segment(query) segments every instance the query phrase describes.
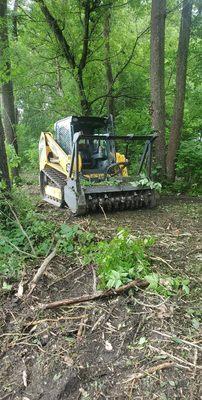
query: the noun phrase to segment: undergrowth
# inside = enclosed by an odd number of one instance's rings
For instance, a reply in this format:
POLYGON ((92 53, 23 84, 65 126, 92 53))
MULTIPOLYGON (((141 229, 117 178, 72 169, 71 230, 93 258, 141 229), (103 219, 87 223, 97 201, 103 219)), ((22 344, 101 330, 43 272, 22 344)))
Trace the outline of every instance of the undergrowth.
POLYGON ((67 256, 79 256, 85 265, 89 264, 94 265, 98 278, 98 284, 99 288, 104 289, 116 288, 138 278, 145 279, 149 282, 149 289, 153 291, 167 296, 176 293, 180 288, 185 294, 189 294, 188 280, 184 280, 179 277, 172 277, 159 274, 153 272, 150 257, 152 249, 151 248, 155 241, 155 237, 135 237, 128 231, 124 229, 119 230, 117 234, 112 240, 108 241, 104 240, 96 242, 93 234, 82 229, 77 225, 70 226, 63 224, 59 227, 53 222, 47 220, 47 218, 37 211, 36 205, 34 206, 29 197, 16 189, 13 191, 12 198, 1 197, 0 202, 0 245, 1 249, 0 254, 0 267, 1 287, 6 288, 13 282, 20 278, 20 274, 30 260, 34 260, 40 257, 45 258, 57 244, 57 252, 67 256))
POLYGON ((149 283, 149 289, 160 294, 167 296, 174 295, 180 288, 184 294, 189 294, 189 281, 180 277, 173 277, 152 272, 151 260, 150 259, 151 248, 155 241, 155 237, 149 237, 141 238, 133 236, 128 230, 121 229, 113 239, 108 242, 104 240, 97 243, 93 244, 86 249, 84 253, 84 262, 87 264, 92 263, 98 266, 97 272, 99 279, 99 288, 117 288, 135 279, 139 278, 147 280, 149 283))
POLYGON ((63 224, 59 227, 52 221, 47 221, 47 217, 38 212, 36 206, 28 196, 23 192, 16 188, 12 192, 12 197, 9 198, 2 195, 0 198, 0 274, 1 280, 5 280, 12 282, 19 279, 21 271, 24 269, 29 260, 34 260, 40 257, 46 257, 57 243, 57 252, 66 255, 71 255, 80 250, 77 250, 85 244, 87 247, 93 235, 85 232, 76 225, 70 226, 63 224))
POLYGON ((104 288, 105 287, 109 288, 113 287, 117 288, 123 284, 127 283, 131 280, 137 278, 142 278, 145 274, 149 273, 149 261, 147 251, 154 242, 154 238, 135 238, 126 230, 120 230, 114 238, 110 241, 101 241, 93 245, 87 249, 87 254, 84 255, 85 264, 90 262, 98 265, 98 273, 100 281, 100 287, 104 288))

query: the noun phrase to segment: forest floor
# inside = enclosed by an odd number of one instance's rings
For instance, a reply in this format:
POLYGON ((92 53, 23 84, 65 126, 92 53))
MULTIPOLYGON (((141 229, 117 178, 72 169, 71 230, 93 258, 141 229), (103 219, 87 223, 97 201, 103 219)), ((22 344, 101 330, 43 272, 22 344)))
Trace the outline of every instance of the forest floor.
MULTIPOLYGON (((47 220, 54 220, 58 223, 79 224, 85 229, 95 233, 98 238, 110 239, 115 235, 118 227, 127 227, 136 235, 151 235, 156 237, 156 243, 153 247, 153 270, 190 278, 190 294, 167 298, 144 291, 112 298, 108 300, 99 300, 56 310, 41 310, 38 304, 93 292, 95 278, 91 268, 82 266, 79 258, 56 256, 30 297, 21 301, 16 301, 14 294, 0 296, 1 310, 0 337, 1 341, 0 386, 0 400, 116 400, 132 399, 137 400, 169 400, 178 399, 199 400, 200 368, 199 303, 200 292, 199 267, 201 259, 200 248, 200 226, 199 222, 200 206, 199 200, 189 198, 165 197, 160 200, 159 206, 153 210, 139 210, 132 212, 119 212, 115 214, 107 214, 107 218, 102 214, 73 219, 66 210, 59 210, 40 202, 38 210, 47 216, 47 220)), ((43 261, 39 259, 33 265, 32 261, 26 266, 24 280, 29 280, 43 261)), ((31 186, 27 187, 34 196, 38 188, 31 186)))

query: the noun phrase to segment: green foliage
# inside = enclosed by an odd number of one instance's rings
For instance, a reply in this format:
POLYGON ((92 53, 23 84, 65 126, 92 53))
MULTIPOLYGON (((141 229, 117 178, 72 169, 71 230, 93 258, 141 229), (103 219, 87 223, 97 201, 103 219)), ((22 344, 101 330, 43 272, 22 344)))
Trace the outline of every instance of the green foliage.
POLYGON ((130 232, 122 228, 111 241, 101 241, 88 247, 85 251, 84 258, 84 262, 96 264, 98 267, 97 273, 99 278, 99 286, 102 288, 117 288, 129 282, 134 279, 141 278, 147 280, 149 283, 149 290, 156 292, 165 296, 170 296, 180 291, 187 296, 189 293, 189 280, 178 277, 173 277, 162 275, 152 272, 149 256, 149 248, 155 243, 155 239, 152 237, 140 238, 135 237, 129 233, 130 232))
POLYGON ((177 175, 179 178, 175 183, 174 188, 178 191, 184 191, 182 192, 188 191, 192 194, 202 194, 202 179, 201 181, 202 173, 202 142, 198 138, 194 140, 184 141, 181 145, 180 150, 178 155, 177 166, 177 175))
POLYGON ((139 179, 136 181, 131 183, 136 187, 144 187, 152 189, 154 189, 159 192, 161 192, 161 190, 162 186, 160 182, 155 182, 148 178, 147 177, 145 174, 140 174, 140 179, 139 179))
POLYGON ((56 236, 56 237, 58 241, 59 245, 58 247, 60 252, 67 255, 72 252, 77 252, 81 250, 83 246, 84 246, 88 247, 90 244, 93 238, 93 234, 89 232, 84 231, 80 229, 79 225, 67 226, 69 225, 63 224, 62 224, 56 236))
POLYGON ((1 250, 0 255, 0 277, 8 278, 10 281, 18 279, 19 275, 29 259, 33 260, 38 257, 45 257, 57 243, 58 251, 63 254, 68 255, 79 252, 82 246, 88 246, 94 236, 91 233, 81 230, 78 225, 69 226, 63 223, 61 227, 57 227, 55 223, 47 220, 46 216, 43 216, 34 210, 34 204, 28 196, 17 189, 13 191, 13 198, 8 200, 5 197, 0 199, 0 246, 1 250), (34 253, 31 249, 34 248, 34 253))
POLYGON ((20 166, 21 161, 21 157, 19 157, 16 153, 14 146, 10 144, 6 144, 6 149, 8 164, 10 177, 12 174, 12 169, 20 166))
MULTIPOLYGON (((4 179, 0 179, 0 191, 1 193, 1 191, 5 191, 7 187, 6 183, 4 179)), ((1 178, 2 175, 0 173, 0 178, 1 178)))
POLYGON ((154 242, 154 239, 150 237, 144 239, 136 238, 130 234, 127 230, 122 229, 118 233, 110 242, 105 241, 101 241, 89 248, 89 252, 85 257, 85 262, 93 262, 99 266, 98 273, 100 281, 100 286, 109 288, 114 287, 116 288, 136 278, 140 278, 149 272, 149 262, 147 250, 154 242))
MULTIPOLYGON (((140 176, 138 176, 136 181, 130 181, 130 184, 138 188, 147 188, 154 189, 159 192, 161 191, 162 186, 159 182, 155 182, 148 178, 147 177, 146 175, 142 173, 140 176)), ((103 185, 108 186, 112 185, 113 186, 120 185, 120 180, 115 177, 112 177, 105 180, 101 180, 97 182, 93 182, 92 184, 91 180, 83 179, 81 181, 81 185, 85 187, 95 186, 101 186, 103 185)))
POLYGON ((36 141, 32 140, 30 144, 29 142, 29 147, 26 149, 25 150, 23 154, 23 162, 24 164, 26 169, 34 171, 38 170, 39 159, 38 144, 36 141))
POLYGON ((38 256, 45 256, 51 247, 52 242, 52 238, 56 230, 55 224, 48 221, 34 210, 33 204, 28 196, 27 197, 21 188, 22 193, 17 189, 13 189, 12 198, 8 199, 3 196, 0 201, 0 246, 1 250, 0 255, 0 275, 12 279, 17 279, 18 276, 25 264, 27 259, 33 259, 38 256), (32 251, 31 244, 35 251, 35 252, 32 251))
POLYGON ((9 144, 6 144, 6 150, 9 166, 11 169, 19 166, 20 164, 21 158, 17 155, 13 145, 9 144))

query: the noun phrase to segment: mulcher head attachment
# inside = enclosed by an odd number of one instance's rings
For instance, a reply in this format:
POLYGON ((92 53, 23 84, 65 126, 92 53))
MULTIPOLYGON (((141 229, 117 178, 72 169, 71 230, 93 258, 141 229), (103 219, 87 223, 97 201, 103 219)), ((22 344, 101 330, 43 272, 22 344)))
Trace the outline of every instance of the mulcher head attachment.
POLYGON ((64 189, 64 200, 72 212, 77 215, 81 215, 90 212, 106 211, 131 210, 144 207, 153 208, 156 204, 155 190, 149 187, 135 183, 133 177, 123 176, 128 174, 127 170, 128 162, 127 158, 123 155, 124 161, 114 162, 106 166, 104 170, 87 170, 83 171, 78 169, 79 140, 94 140, 107 142, 112 141, 113 143, 117 140, 124 140, 126 143, 141 140, 145 142, 145 146, 143 151, 138 170, 138 174, 142 173, 143 166, 146 165, 148 179, 151 175, 152 144, 157 135, 143 136, 136 136, 130 135, 126 136, 94 135, 94 137, 80 134, 75 137, 74 147, 72 160, 70 168, 70 177, 64 189), (73 172, 74 165, 76 167, 73 172))

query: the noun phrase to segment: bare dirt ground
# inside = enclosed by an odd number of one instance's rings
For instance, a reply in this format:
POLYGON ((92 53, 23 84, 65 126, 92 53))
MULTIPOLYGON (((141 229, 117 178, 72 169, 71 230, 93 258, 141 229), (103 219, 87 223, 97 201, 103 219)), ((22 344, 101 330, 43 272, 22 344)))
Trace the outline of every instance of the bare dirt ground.
MULTIPOLYGON (((70 258, 57 256, 52 262, 30 298, 17 302, 14 293, 0 298, 1 308, 0 337, 1 342, 0 353, 0 400, 116 400, 132 399, 137 400, 170 400, 177 399, 196 400, 200 398, 200 341, 199 324, 200 312, 199 308, 200 290, 200 222, 199 217, 200 201, 187 198, 164 198, 155 210, 140 210, 132 212, 122 212, 107 215, 107 220, 103 214, 74 219, 64 210, 58 210, 42 203, 39 207, 40 212, 45 214, 49 220, 56 220, 58 224, 65 222, 69 224, 76 223, 95 233, 98 238, 112 238, 118 227, 127 227, 136 235, 152 235, 156 237, 156 243, 153 248, 153 270, 174 276, 178 275, 190 278, 190 296, 180 295, 174 298, 165 298, 147 291, 141 291, 103 301, 100 300, 53 311, 41 311, 38 304, 93 292, 94 276, 91 266, 82 268, 80 257, 70 258)), ((42 260, 37 263, 26 266, 25 278, 29 279, 38 268, 42 260)))

